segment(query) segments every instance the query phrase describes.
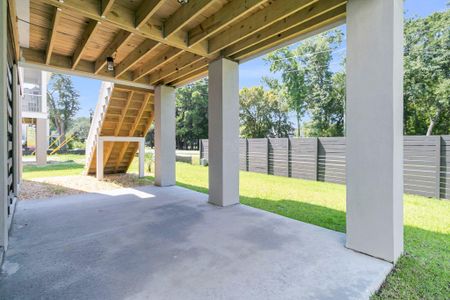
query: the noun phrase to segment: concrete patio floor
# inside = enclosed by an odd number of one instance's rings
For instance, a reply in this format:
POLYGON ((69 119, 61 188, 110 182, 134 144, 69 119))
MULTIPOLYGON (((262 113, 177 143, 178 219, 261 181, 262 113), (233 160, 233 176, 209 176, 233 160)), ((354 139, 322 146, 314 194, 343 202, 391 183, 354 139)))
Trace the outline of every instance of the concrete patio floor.
POLYGON ((0 281, 0 298, 9 299, 245 299, 364 299, 379 287, 393 266, 389 263, 344 248, 346 235, 242 205, 221 208, 208 204, 206 195, 178 187, 162 188, 150 186, 136 189, 123 189, 104 194, 86 194, 43 200, 19 201, 0 281))

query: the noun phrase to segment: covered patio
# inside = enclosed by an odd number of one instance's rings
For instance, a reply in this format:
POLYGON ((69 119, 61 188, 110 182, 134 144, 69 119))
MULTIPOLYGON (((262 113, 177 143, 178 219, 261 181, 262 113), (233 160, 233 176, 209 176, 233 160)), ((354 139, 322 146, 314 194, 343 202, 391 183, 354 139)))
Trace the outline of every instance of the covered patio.
POLYGON ((137 189, 124 189, 102 194, 87 194, 44 200, 22 201, 18 205, 2 276, 0 280, 0 294, 10 299, 38 298, 55 299, 285 299, 365 299, 378 288, 392 267, 390 263, 345 248, 345 235, 243 205, 224 207, 209 205, 207 195, 178 187, 161 188, 149 186, 137 189))
MULTIPOLYGON (((0 19, 0 120, 0 253, 6 252, 6 277, 1 280, 1 293, 19 298, 25 294, 61 298, 206 298, 307 298, 365 298, 378 287, 403 251, 402 62, 403 0, 86 0, 9 0, 1 2, 0 19), (332 28, 346 22, 347 58, 346 62, 347 228, 344 235, 239 205, 239 64, 267 52, 332 28), (154 115, 155 133, 155 185, 136 195, 90 195, 57 200, 20 203, 11 237, 9 232, 20 184, 20 149, 17 124, 20 89, 19 66, 90 77, 148 91, 154 98, 152 110, 140 105, 136 113, 154 115), (175 88, 207 75, 209 79, 209 196, 175 187, 175 88)), ((134 120, 129 124, 123 119, 123 107, 116 107, 125 130, 113 134, 116 139, 131 135, 134 120)))

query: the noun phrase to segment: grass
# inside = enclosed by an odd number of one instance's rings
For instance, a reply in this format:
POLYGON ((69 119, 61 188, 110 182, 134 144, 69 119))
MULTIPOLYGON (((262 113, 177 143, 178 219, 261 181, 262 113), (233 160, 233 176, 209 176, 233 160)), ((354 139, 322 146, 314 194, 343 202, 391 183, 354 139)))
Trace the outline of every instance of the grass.
MULTIPOLYGON (((404 200, 404 225, 405 253, 399 260, 394 270, 388 277, 383 287, 372 299, 450 299, 450 201, 431 199, 419 196, 405 195, 404 200)), ((245 172, 240 173, 240 194, 241 203, 285 216, 294 219, 345 233, 345 186, 336 184, 310 181, 245 172)), ((205 193, 208 193, 208 168, 181 163, 177 163, 177 185, 205 193)), ((27 167, 24 171, 24 177, 53 176, 75 172, 81 173, 82 169, 73 157, 71 162, 60 165, 52 165, 38 169, 37 167, 27 167)), ((137 172, 137 160, 131 165, 130 172, 137 172)))

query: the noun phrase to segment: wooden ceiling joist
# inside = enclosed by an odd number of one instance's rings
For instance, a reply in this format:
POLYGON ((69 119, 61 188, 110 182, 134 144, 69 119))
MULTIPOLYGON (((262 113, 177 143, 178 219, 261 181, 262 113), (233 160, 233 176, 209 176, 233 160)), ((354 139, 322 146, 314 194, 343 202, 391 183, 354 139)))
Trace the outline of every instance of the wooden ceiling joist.
POLYGON ((273 24, 273 25, 255 33, 242 40, 238 43, 224 49, 222 54, 227 57, 231 57, 235 54, 255 45, 260 44, 264 41, 280 34, 292 28, 300 25, 308 21, 339 7, 345 6, 346 2, 341 0, 321 0, 313 4, 306 9, 301 10, 273 24))
POLYGON ((129 32, 124 30, 120 30, 118 34, 114 37, 114 39, 112 43, 108 45, 96 61, 95 64, 95 74, 98 74, 106 64, 107 57, 113 57, 114 53, 116 53, 121 46, 127 42, 132 35, 133 34, 129 32))
POLYGON ((209 17, 198 26, 192 29, 188 33, 188 42, 190 46, 194 45, 204 40, 218 32, 226 27, 239 18, 243 15, 253 10, 257 7, 269 1, 267 0, 235 0, 230 2, 229 2, 224 6, 215 14, 209 17))
POLYGON ((21 65, 27 67, 36 67, 53 72, 58 72, 71 74, 88 77, 130 85, 149 89, 148 78, 145 82, 141 81, 132 81, 132 75, 131 71, 128 71, 119 78, 115 78, 113 73, 102 70, 98 74, 94 74, 95 63, 83 60, 80 61, 75 69, 72 69, 72 57, 60 55, 60 54, 53 53, 49 64, 45 64, 46 55, 44 51, 21 47, 22 58, 21 65))
POLYGON ((156 47, 159 43, 148 39, 143 42, 136 48, 121 62, 116 66, 115 71, 115 76, 116 78, 120 76, 141 60, 145 58, 146 55, 156 47))
POLYGON ((17 15, 16 12, 16 5, 15 0, 8 0, 7 4, 8 10, 9 19, 11 27, 11 33, 13 42, 12 43, 13 48, 14 52, 14 58, 16 62, 19 58, 20 48, 19 44, 18 21, 17 15))
POLYGON ((212 54, 217 52, 237 42, 258 31, 263 29, 284 18, 318 1, 319 0, 297 0, 293 1, 274 1, 269 3, 270 5, 254 14, 232 25, 225 31, 213 37, 209 41, 209 53, 212 54))
POLYGON ((78 46, 75 51, 72 58, 73 62, 72 65, 72 69, 75 69, 81 59, 82 56, 84 51, 86 50, 86 46, 93 37, 100 24, 98 21, 92 20, 88 22, 88 24, 86 29, 80 41, 78 46))
POLYGON ((208 67, 203 67, 205 68, 200 69, 197 71, 184 77, 179 78, 176 80, 170 83, 171 85, 176 86, 180 86, 188 84, 200 79, 203 78, 208 75, 208 67))
POLYGON ((174 33, 179 30, 191 20, 195 18, 211 5, 215 2, 214 1, 208 0, 197 0, 195 1, 190 1, 183 5, 178 9, 176 10, 174 14, 170 16, 164 24, 164 34, 166 38, 170 36, 174 33))
POLYGON ((179 56, 171 63, 150 74, 149 83, 153 85, 157 83, 176 72, 181 70, 191 64, 203 59, 203 58, 197 55, 190 53, 184 53, 179 56))
POLYGON ((292 40, 300 36, 306 36, 311 33, 316 33, 320 30, 326 28, 331 25, 339 25, 345 21, 346 13, 345 6, 340 6, 333 10, 319 16, 315 18, 283 32, 260 43, 252 46, 234 55, 232 58, 238 60, 243 60, 256 55, 263 51, 267 51, 292 40))
POLYGON ((84 0, 81 6, 79 0, 65 0, 61 2, 57 0, 34 0, 54 6, 62 8, 66 14, 73 13, 94 20, 108 24, 117 28, 131 32, 139 36, 157 41, 161 43, 203 56, 209 57, 207 43, 199 43, 192 47, 188 46, 186 37, 187 33, 179 31, 171 36, 166 38, 163 34, 163 29, 159 26, 150 26, 145 24, 137 29, 135 25, 135 12, 131 11, 126 7, 119 5, 114 5, 106 18, 102 18, 99 12, 98 5, 98 0, 84 0))
POLYGON ((110 11, 115 1, 116 0, 100 0, 101 4, 101 10, 100 14, 102 18, 105 18, 106 16, 110 11))
POLYGON ((54 8, 54 14, 52 22, 52 28, 50 34, 49 40, 46 52, 46 57, 45 64, 49 64, 50 62, 56 35, 57 33, 57 29, 61 15, 62 14, 60 9, 58 8, 54 8))
POLYGON ((207 68, 209 62, 208 59, 202 59, 196 62, 190 64, 183 68, 183 69, 179 70, 163 79, 159 82, 157 83, 169 84, 172 82, 176 81, 181 78, 183 78, 195 73, 199 70, 202 69, 207 68))
POLYGON ((133 77, 133 81, 134 81, 138 80, 166 64, 174 60, 180 55, 184 52, 183 51, 179 49, 175 48, 171 48, 157 58, 153 60, 139 68, 134 71, 133 77))
MULTIPOLYGON (((71 74, 78 74, 90 77, 149 88, 156 84, 181 85, 206 74, 209 62, 219 57, 240 61, 254 57, 277 47, 286 45, 294 39, 304 38, 340 23, 345 20, 346 0, 191 0, 181 5, 174 0, 30 0, 30 49, 24 49, 22 59, 34 66, 44 66, 48 71, 57 70, 71 74), (117 62, 113 71, 107 71, 107 57, 111 57, 117 62), (48 31, 31 27, 38 26, 51 29, 48 31)), ((14 0, 7 0, 12 4, 14 0)))
POLYGON ((138 29, 140 27, 147 22, 160 7, 164 4, 164 0, 146 0, 148 1, 144 1, 136 12, 136 18, 135 25, 138 29))

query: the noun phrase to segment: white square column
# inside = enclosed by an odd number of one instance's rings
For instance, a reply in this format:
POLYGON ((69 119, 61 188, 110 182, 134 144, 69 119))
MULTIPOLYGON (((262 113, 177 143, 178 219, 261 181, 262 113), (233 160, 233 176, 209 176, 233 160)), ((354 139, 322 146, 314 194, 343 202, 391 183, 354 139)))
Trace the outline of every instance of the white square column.
POLYGON ((209 64, 209 102, 208 106, 209 132, 209 156, 208 160, 209 166, 209 202, 216 205, 223 206, 233 205, 239 203, 239 68, 238 63, 225 59, 219 59, 209 64))
POLYGON ((403 251, 403 70, 403 0, 349 0, 347 7, 347 88, 346 118, 347 154, 347 247, 394 263, 403 251))
POLYGON ((36 162, 37 166, 45 166, 47 162, 48 137, 48 133, 47 120, 48 119, 38 118, 36 120, 36 152, 35 150, 36 156, 36 162))
POLYGON ((156 87, 155 92, 155 102, 154 106, 155 110, 155 184, 159 186, 171 186, 176 184, 175 166, 176 158, 176 146, 175 142, 176 126, 176 120, 175 116, 176 112, 175 92, 175 88, 161 85, 156 87))

